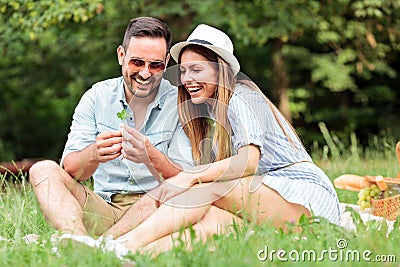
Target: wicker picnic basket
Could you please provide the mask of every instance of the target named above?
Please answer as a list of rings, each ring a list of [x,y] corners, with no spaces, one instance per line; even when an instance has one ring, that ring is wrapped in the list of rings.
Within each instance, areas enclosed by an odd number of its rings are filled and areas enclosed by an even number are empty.
[[[399,194],[386,198],[376,200],[371,198],[371,209],[373,215],[383,217],[389,220],[396,220],[396,216],[400,216],[400,194]],[[400,184],[400,178],[391,178],[383,177],[383,179],[388,185],[388,186],[396,184]],[[376,183],[376,176],[365,176],[365,179],[370,182]]]

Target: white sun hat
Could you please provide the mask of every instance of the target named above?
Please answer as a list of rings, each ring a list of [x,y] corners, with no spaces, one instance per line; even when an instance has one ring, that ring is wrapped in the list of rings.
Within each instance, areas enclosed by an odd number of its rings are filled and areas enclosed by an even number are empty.
[[[194,30],[187,39],[186,41],[180,42],[176,44],[171,48],[170,53],[173,59],[178,62],[179,55],[182,49],[190,44],[194,44],[198,45],[203,46],[213,51],[220,56],[223,60],[229,64],[233,71],[236,76],[240,69],[240,65],[233,53],[234,50],[232,42],[229,37],[225,33],[220,30],[205,24],[199,24]]]

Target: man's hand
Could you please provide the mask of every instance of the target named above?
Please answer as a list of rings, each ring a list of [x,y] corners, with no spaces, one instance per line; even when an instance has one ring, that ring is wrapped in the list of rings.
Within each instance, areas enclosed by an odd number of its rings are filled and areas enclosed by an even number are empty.
[[[135,129],[125,124],[122,129],[123,144],[122,145],[122,153],[125,158],[133,162],[138,163],[150,163],[149,154],[148,156],[149,150],[153,147],[147,137]]]
[[[63,166],[66,172],[70,174],[73,177],[78,180],[83,181],[91,177],[98,167],[100,163],[104,163],[111,160],[115,159],[121,155],[122,143],[122,136],[120,131],[116,131],[112,131],[101,133],[97,136],[95,142],[88,146],[84,149],[79,151],[75,151],[70,153],[66,155],[63,161]]]
[[[97,135],[95,143],[96,151],[96,157],[98,161],[104,163],[108,161],[112,160],[120,156],[122,152],[121,153],[122,145],[122,135],[120,131],[114,131],[105,132],[98,135]]]

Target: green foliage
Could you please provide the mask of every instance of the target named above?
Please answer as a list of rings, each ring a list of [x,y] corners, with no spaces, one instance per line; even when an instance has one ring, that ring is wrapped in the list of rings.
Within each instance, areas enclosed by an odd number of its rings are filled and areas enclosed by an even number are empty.
[[[267,0],[239,1],[188,0],[184,1],[104,1],[96,0],[62,1],[0,0],[0,48],[2,59],[0,63],[0,78],[2,82],[0,104],[0,160],[17,160],[27,157],[59,157],[65,141],[73,110],[83,93],[95,82],[120,75],[115,49],[120,44],[127,22],[133,17],[146,15],[160,17],[168,23],[173,33],[174,42],[185,39],[197,23],[206,23],[222,29],[232,37],[243,72],[254,80],[273,101],[278,104],[280,95],[287,90],[294,125],[302,135],[307,147],[311,147],[314,141],[325,141],[317,124],[321,121],[341,139],[355,133],[363,145],[367,144],[369,135],[385,131],[396,137],[400,136],[400,127],[397,127],[400,91],[396,89],[399,83],[400,19],[400,3],[396,0],[357,0],[319,1],[307,0],[271,1]],[[278,58],[283,64],[278,68],[276,64]]]
[[[0,5],[0,37],[3,41],[2,46],[4,52],[8,52],[13,49],[12,44],[19,41],[31,41],[39,38],[44,31],[50,27],[55,26],[64,26],[66,22],[71,21],[78,23],[84,23],[93,18],[96,14],[102,13],[102,1],[93,0],[79,1],[35,1],[25,0],[9,1],[1,0]]]
[[[340,61],[341,57],[334,55],[322,55],[324,56],[314,57],[313,59],[314,67],[311,73],[311,81],[316,83],[321,82],[323,87],[329,88],[333,92],[337,92],[347,90],[354,90],[356,87],[354,80],[351,76],[352,70],[352,66],[346,65],[346,62]]]
[[[82,78],[76,75],[80,71],[76,67],[76,57],[74,53],[84,41],[88,39],[88,32],[74,31],[75,23],[83,23],[91,19],[102,10],[101,2],[97,1],[2,1],[0,5],[0,37],[2,41],[0,47],[3,59],[0,63],[2,86],[0,113],[0,124],[5,126],[0,128],[0,138],[3,144],[0,148],[0,161],[4,160],[19,159],[23,157],[48,157],[55,158],[59,157],[67,131],[72,111],[82,93]]]
[[[360,174],[371,171],[370,175],[378,175],[378,174],[389,177],[396,177],[398,172],[400,171],[400,165],[397,164],[397,157],[395,149],[398,140],[385,133],[378,135],[369,136],[368,141],[368,145],[365,146],[360,143],[355,133],[352,133],[348,136],[341,138],[334,132],[329,131],[325,124],[321,122],[319,126],[324,139],[322,142],[314,141],[311,152],[313,158],[322,164],[325,162],[331,165],[333,161],[336,164],[343,164],[344,168],[357,168],[355,169],[351,169],[351,173]],[[359,165],[360,161],[369,161],[371,162],[369,166],[365,166]],[[342,171],[339,165],[336,171]],[[386,161],[384,165],[382,161]]]
[[[398,78],[396,56],[399,50],[400,30],[400,10],[398,1],[368,0],[351,1],[347,0],[337,1],[293,1],[204,1],[201,8],[195,9],[199,17],[204,17],[214,25],[226,30],[233,40],[239,53],[243,68],[252,72],[245,72],[256,81],[268,96],[275,102],[280,102],[273,96],[286,84],[274,84],[274,75],[280,75],[274,72],[273,57],[281,55],[285,63],[284,70],[289,80],[288,88],[291,102],[290,106],[295,125],[305,125],[307,133],[304,137],[306,144],[310,145],[317,132],[313,131],[319,121],[326,121],[333,129],[342,131],[345,136],[356,130],[366,143],[366,137],[371,131],[376,134],[381,130],[389,130],[399,137],[400,133],[395,127],[396,121],[393,117],[399,107],[395,100],[399,97],[395,89],[395,82]],[[384,108],[377,103],[374,94],[380,94],[377,86],[385,88],[383,98],[391,97]],[[281,48],[274,48],[277,39],[283,44]],[[260,56],[250,60],[252,53],[256,53]],[[373,93],[369,90],[370,86],[376,89]],[[195,17],[195,22],[204,22]]]
[[[17,175],[8,176],[0,174],[0,188],[2,189],[0,193],[0,236],[15,240],[18,244],[22,241],[22,237],[30,233],[36,233],[38,234],[47,233],[51,228],[45,221],[38,206],[30,184],[27,182],[27,178],[24,173],[21,172]]]

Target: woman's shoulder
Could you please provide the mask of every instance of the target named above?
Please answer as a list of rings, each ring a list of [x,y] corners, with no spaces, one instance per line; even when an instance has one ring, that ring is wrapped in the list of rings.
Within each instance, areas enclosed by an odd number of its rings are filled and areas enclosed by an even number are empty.
[[[259,89],[251,87],[250,85],[242,83],[243,82],[237,82],[234,91],[232,95],[231,101],[232,103],[237,102],[243,102],[247,104],[249,104],[252,102],[265,102],[265,97],[259,90]]]
[[[238,94],[249,93],[250,93],[255,90],[249,86],[249,85],[242,82],[238,81],[235,86],[234,91],[234,93]]]

